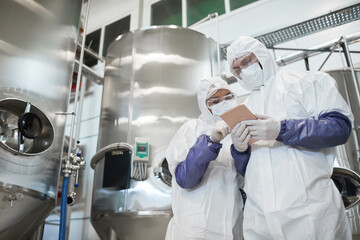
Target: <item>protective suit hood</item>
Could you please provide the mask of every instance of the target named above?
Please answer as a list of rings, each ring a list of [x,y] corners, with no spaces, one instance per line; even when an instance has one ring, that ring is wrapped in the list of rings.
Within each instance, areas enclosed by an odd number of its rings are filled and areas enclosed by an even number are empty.
[[[275,76],[279,70],[279,68],[276,63],[274,59],[264,44],[257,40],[251,37],[247,36],[239,36],[227,49],[227,61],[230,67],[231,66],[235,58],[242,56],[247,52],[253,52],[261,64],[263,70],[264,76],[264,85],[271,78]],[[238,82],[241,84],[241,81]]]
[[[207,106],[206,103],[207,98],[214,94],[217,90],[222,89],[226,89],[233,93],[230,89],[226,81],[225,81],[219,77],[211,77],[213,78],[208,78],[201,81],[200,84],[197,96],[199,108],[201,112],[200,118],[204,123],[210,127],[214,125],[215,124],[217,120],[210,111]],[[210,96],[208,95],[209,91],[210,89]]]

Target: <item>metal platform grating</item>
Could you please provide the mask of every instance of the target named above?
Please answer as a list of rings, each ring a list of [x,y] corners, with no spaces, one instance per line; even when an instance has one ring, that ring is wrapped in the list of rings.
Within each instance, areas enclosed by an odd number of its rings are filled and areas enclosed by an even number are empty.
[[[330,28],[342,25],[350,22],[355,21],[360,19],[360,3],[359,3],[327,14],[284,28],[262,35],[254,37],[269,47],[288,41],[302,37],[317,32]]]
[[[360,3],[341,9],[337,10],[321,16],[290,26],[271,32],[254,37],[266,45],[266,47],[272,47],[278,44],[299,38],[308,35],[330,28],[342,25],[350,22],[355,21],[360,19]],[[226,53],[227,47],[231,44],[221,44],[220,46],[223,53],[226,59]]]

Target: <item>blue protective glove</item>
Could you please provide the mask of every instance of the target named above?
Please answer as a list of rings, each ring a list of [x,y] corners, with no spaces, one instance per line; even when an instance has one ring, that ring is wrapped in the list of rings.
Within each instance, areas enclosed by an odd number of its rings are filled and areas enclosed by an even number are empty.
[[[323,148],[328,147],[332,147],[346,143],[351,133],[351,128],[352,128],[350,120],[344,115],[336,111],[332,111],[327,113],[321,114],[317,120],[309,118],[310,119],[298,119],[282,120],[281,125],[280,132],[276,140],[283,142],[286,145],[295,145],[315,149]]]
[[[246,151],[243,152],[237,151],[233,143],[230,148],[231,150],[231,154],[235,161],[235,167],[238,172],[243,176],[245,176],[246,169],[248,164],[251,153],[251,146],[249,145]]]
[[[194,146],[190,148],[189,152],[185,160],[177,165],[175,172],[176,181],[180,187],[185,188],[191,188],[200,183],[203,176],[210,162],[216,159],[222,146],[222,144],[210,141],[210,137],[204,134],[199,136]]]

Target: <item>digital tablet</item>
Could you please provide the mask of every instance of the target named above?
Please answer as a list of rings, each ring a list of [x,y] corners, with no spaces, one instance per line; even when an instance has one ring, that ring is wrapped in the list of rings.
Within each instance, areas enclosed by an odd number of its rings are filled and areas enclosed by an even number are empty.
[[[257,120],[257,118],[246,106],[242,104],[243,105],[238,105],[238,106],[224,113],[220,116],[228,125],[232,130],[236,124],[244,120]],[[249,144],[250,142],[250,144],[258,140],[250,139]]]

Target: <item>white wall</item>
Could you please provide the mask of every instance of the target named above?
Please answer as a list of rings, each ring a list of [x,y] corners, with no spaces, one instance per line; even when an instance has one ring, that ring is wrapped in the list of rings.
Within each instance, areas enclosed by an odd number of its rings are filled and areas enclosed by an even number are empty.
[[[357,3],[358,0],[261,0],[226,14],[219,17],[220,43],[229,43],[241,35],[257,36],[261,34],[304,21],[343,7]],[[89,165],[90,160],[96,151],[102,90],[102,86],[92,84],[84,103],[81,125],[80,138],[80,143],[83,147],[86,164],[86,169],[81,172],[81,187],[78,196],[77,204],[73,207],[72,211],[69,236],[69,240],[87,239],[92,240],[100,239],[89,222],[91,206],[93,171]],[[140,27],[148,27],[150,20],[150,4],[159,0],[92,0],[91,3],[88,27],[88,34],[124,17],[131,14],[131,21],[130,30],[134,30]],[[332,39],[337,39],[342,35],[348,35],[360,31],[360,20],[345,25],[330,29],[308,36],[284,43],[278,47],[306,48],[321,44]],[[207,22],[191,28],[215,38],[215,22]],[[333,54],[323,69],[332,69],[341,67],[342,63],[339,54]],[[46,224],[44,239],[58,239],[58,226]],[[327,54],[322,54],[309,59],[310,67],[315,70],[321,65]],[[305,70],[305,64],[301,61],[285,66],[287,68]],[[286,51],[275,51],[276,58],[293,52]],[[56,222],[60,217],[53,213],[46,221],[52,220]],[[360,50],[360,44],[352,44],[349,49]],[[360,56],[353,54],[353,62],[360,63]],[[99,72],[103,71],[103,65],[97,66]],[[69,133],[70,121],[67,122],[67,134]],[[243,91],[236,85],[237,91]],[[73,109],[70,104],[69,109]]]

